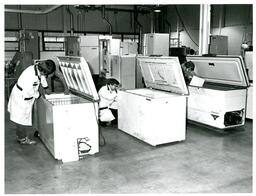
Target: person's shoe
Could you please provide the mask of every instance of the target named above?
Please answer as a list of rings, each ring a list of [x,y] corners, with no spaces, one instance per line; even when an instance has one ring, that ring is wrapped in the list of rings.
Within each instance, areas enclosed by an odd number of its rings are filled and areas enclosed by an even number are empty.
[[[40,135],[38,131],[35,131],[34,133],[34,137],[40,137]]]
[[[25,142],[26,138],[27,137],[20,139],[17,137],[17,142],[20,143]]]
[[[100,126],[105,127],[107,126],[106,122],[101,122],[100,120],[99,124]]]
[[[27,137],[21,139],[17,139],[18,142],[23,145],[33,145],[37,143],[36,141],[32,140]]]
[[[111,122],[106,122],[106,125],[109,126],[111,125]]]

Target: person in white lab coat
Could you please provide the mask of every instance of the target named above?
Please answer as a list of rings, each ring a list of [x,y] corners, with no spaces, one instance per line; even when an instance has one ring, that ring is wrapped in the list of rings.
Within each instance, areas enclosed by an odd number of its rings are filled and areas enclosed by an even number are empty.
[[[120,85],[120,84],[117,80],[113,78],[109,78],[108,80],[107,78],[107,84],[100,88],[99,92],[98,93],[100,98],[99,107],[100,112],[99,117],[100,115],[100,121],[102,125],[106,125],[104,123],[110,122],[115,123],[117,123],[117,90]]]
[[[17,141],[21,144],[35,144],[36,142],[29,137],[29,130],[32,130],[32,109],[35,99],[40,97],[42,94],[44,97],[44,90],[41,88],[47,88],[48,86],[46,79],[47,76],[55,71],[55,63],[51,60],[46,60],[44,61],[40,61],[37,63],[26,68],[21,74],[17,82],[13,88],[8,102],[8,111],[10,114],[10,120],[14,122],[17,125],[16,132]]]

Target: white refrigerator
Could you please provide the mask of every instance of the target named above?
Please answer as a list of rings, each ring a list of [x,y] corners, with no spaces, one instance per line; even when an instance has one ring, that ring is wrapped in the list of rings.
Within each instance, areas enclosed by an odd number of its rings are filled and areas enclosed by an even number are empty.
[[[134,89],[130,90],[118,90],[118,129],[131,135],[153,146],[173,142],[185,140],[186,136],[186,107],[188,92],[179,62],[177,57],[158,57],[138,56],[138,64],[141,68],[142,73],[147,88]]]
[[[98,102],[99,98],[87,63],[83,57],[58,57],[59,64],[63,73],[65,80],[70,91],[69,95],[61,94],[54,94],[46,95],[46,98],[40,98],[37,103],[38,129],[40,138],[55,159],[60,160],[63,162],[76,161],[85,157],[89,154],[91,155],[99,152],[98,114]]]
[[[165,33],[149,33],[143,35],[143,55],[158,55],[169,56],[169,43],[170,43],[169,39],[169,34]]]
[[[247,90],[249,83],[243,59],[239,56],[218,56],[214,57],[196,56],[188,56],[186,60],[191,61],[195,64],[195,74],[199,77],[204,79],[205,81],[202,87],[188,85],[190,95],[188,99],[188,114],[187,119],[204,124],[220,129],[225,129],[244,125],[246,112]]]
[[[99,74],[100,72],[100,54],[99,39],[99,35],[87,35],[85,36],[80,36],[80,55],[85,58],[85,59],[89,65],[91,73],[94,74]]]
[[[129,41],[123,41],[125,42],[121,42],[120,45],[120,55],[136,54],[138,54],[138,43]]]
[[[136,63],[136,55],[134,54],[131,54],[127,55],[113,55],[111,58],[111,71],[112,69],[111,77],[117,79],[121,84],[123,89],[134,89],[135,87],[136,77],[135,79],[136,69],[135,71]]]

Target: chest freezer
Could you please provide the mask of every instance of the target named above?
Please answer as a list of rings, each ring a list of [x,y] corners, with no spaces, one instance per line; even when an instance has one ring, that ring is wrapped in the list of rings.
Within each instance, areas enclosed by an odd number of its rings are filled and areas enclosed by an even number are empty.
[[[251,119],[253,119],[253,83],[250,83],[250,86],[248,88],[247,100],[246,111],[246,118]]]
[[[76,161],[84,157],[89,154],[94,154],[99,152],[98,131],[98,106],[97,102],[99,98],[90,73],[88,65],[83,57],[58,57],[59,64],[63,73],[66,82],[71,94],[67,95],[61,94],[51,94],[39,99],[37,104],[38,116],[38,129],[41,139],[55,159],[62,160],[63,162]]]
[[[214,57],[192,56],[188,56],[186,60],[191,61],[195,64],[195,74],[205,80],[203,87],[188,86],[190,95],[188,99],[188,111],[187,119],[204,124],[221,129],[225,129],[244,125],[246,112],[247,88],[249,84],[243,60],[240,56],[218,56]]]
[[[177,57],[152,57],[140,56],[138,59],[138,64],[141,68],[142,73],[147,88],[134,89],[130,90],[120,90],[118,93],[118,129],[131,135],[149,144],[154,146],[166,143],[185,140],[186,131],[186,106],[188,91],[187,87],[185,83],[181,68]]]

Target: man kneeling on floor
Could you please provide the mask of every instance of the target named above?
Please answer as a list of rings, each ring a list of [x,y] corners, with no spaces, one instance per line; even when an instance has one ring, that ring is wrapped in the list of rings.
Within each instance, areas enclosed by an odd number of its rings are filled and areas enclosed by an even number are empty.
[[[117,118],[118,120],[117,113],[117,90],[120,85],[120,84],[116,79],[112,78],[108,79],[107,78],[107,83],[105,86],[101,87],[98,93],[100,98],[99,109],[100,107],[100,125],[105,126],[108,124],[117,124]]]

